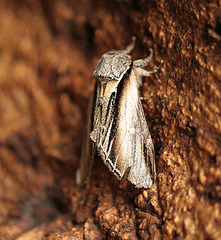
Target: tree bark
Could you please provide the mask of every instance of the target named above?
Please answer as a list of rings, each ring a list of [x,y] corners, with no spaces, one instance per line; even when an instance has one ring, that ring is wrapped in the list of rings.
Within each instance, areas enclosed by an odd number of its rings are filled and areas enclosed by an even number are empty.
[[[104,1],[81,0],[35,1],[28,0],[16,1],[0,0],[0,7],[0,142],[0,239],[163,239],[221,239],[221,47],[221,3],[217,1],[163,1],[132,1],[128,0]],[[75,172],[79,164],[80,152],[87,115],[87,101],[93,90],[94,82],[92,75],[98,60],[102,54],[113,49],[124,49],[131,41],[132,35],[137,37],[136,47],[133,53],[133,59],[146,57],[150,48],[154,50],[154,58],[148,66],[149,70],[157,68],[163,59],[163,65],[158,72],[145,79],[141,91],[143,96],[149,98],[142,102],[155,148],[157,176],[153,190],[136,189],[125,180],[120,182],[116,180],[97,156],[90,178],[85,187],[75,186]]]

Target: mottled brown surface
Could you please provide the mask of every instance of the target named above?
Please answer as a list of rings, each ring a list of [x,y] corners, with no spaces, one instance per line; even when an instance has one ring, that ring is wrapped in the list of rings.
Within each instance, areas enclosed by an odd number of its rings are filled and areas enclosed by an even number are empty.
[[[220,1],[131,1],[127,0],[105,1],[80,0],[70,1],[33,1],[29,0],[15,1],[0,0],[0,173],[0,239],[48,239],[177,239],[221,239],[221,5]],[[155,144],[157,173],[157,182],[152,190],[137,190],[125,181],[119,183],[113,178],[98,157],[86,188],[75,187],[75,171],[78,164],[83,131],[86,118],[87,100],[93,88],[92,73],[101,54],[112,49],[122,49],[130,42],[133,35],[137,36],[137,44],[133,55],[135,59],[147,56],[149,47],[154,48],[154,58],[148,69],[152,69],[159,65],[160,60],[164,59],[164,64],[158,73],[145,80],[142,92],[145,98],[154,95],[143,103],[149,128]]]

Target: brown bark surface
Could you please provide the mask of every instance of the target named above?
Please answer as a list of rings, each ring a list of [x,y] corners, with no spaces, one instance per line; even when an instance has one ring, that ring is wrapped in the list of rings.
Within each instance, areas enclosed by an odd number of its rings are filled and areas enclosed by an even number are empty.
[[[15,1],[0,0],[0,239],[43,239],[47,240],[64,239],[221,239],[221,1],[176,1],[166,0],[153,1],[143,0],[139,1],[121,0],[112,1],[74,0],[40,1],[28,0]],[[80,156],[80,151],[87,112],[87,100],[93,88],[92,74],[100,55],[112,49],[122,49],[131,42],[132,35],[137,36],[137,44],[133,55],[134,59],[147,57],[149,47],[154,49],[154,58],[148,69],[155,69],[163,59],[164,63],[159,72],[144,80],[142,91],[144,98],[154,94],[143,103],[148,124],[155,146],[157,173],[157,179],[153,189],[149,190],[136,189],[125,181],[119,182],[115,180],[98,157],[93,168],[91,177],[85,187],[75,186],[75,173]]]

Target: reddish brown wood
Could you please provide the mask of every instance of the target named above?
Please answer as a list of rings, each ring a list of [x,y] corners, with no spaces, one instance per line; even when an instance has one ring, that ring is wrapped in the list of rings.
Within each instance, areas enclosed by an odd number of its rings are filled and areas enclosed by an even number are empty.
[[[150,1],[146,0],[138,1],[94,1],[90,0],[60,1],[11,1],[1,0],[0,5],[0,24],[1,28],[0,41],[0,238],[7,239],[111,239],[221,239],[221,73],[221,50],[220,46],[221,32],[221,10],[219,1]],[[113,178],[98,157],[90,178],[85,188],[75,186],[75,171],[79,162],[82,135],[85,124],[88,98],[93,88],[92,73],[101,54],[112,49],[122,49],[130,42],[133,35],[137,36],[137,44],[133,55],[135,59],[147,56],[150,46],[154,51],[154,58],[148,69],[153,69],[164,59],[164,64],[158,73],[145,80],[142,90],[143,97],[154,96],[143,102],[149,128],[155,144],[157,172],[157,181],[153,189],[144,191],[135,189],[125,181],[119,183]]]

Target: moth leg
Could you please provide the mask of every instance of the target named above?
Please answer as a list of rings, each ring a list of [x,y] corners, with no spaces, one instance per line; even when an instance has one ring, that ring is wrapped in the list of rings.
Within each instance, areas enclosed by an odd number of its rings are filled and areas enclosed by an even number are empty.
[[[125,50],[121,51],[126,54],[127,54],[131,53],[135,46],[136,38],[134,35],[132,38],[132,40],[131,44],[128,45]]]
[[[96,143],[97,135],[97,129],[93,129],[95,130],[91,131],[90,135],[89,135],[91,140]]]
[[[140,97],[141,100],[147,100],[153,96],[153,93],[152,93],[147,97]]]

